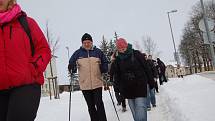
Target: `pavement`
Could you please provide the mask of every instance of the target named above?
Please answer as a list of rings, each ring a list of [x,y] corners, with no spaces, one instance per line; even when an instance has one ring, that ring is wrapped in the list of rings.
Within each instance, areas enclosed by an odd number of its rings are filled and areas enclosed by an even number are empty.
[[[211,79],[215,81],[215,71],[208,71],[206,72],[198,73],[198,75]]]

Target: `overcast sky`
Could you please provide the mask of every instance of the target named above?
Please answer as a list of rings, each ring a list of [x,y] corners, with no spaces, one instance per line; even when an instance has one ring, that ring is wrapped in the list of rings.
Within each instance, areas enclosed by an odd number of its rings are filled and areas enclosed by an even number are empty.
[[[128,42],[134,44],[136,40],[143,48],[141,40],[142,40],[144,36],[149,36],[156,42],[158,51],[161,51],[160,58],[166,62],[173,60],[173,44],[172,40],[168,21],[167,12],[176,9],[179,11],[170,15],[173,29],[173,32],[175,39],[177,49],[178,47],[184,26],[189,19],[189,15],[192,9],[192,6],[196,4],[200,0],[17,0],[27,14],[35,19],[44,31],[46,21],[49,21],[49,27],[54,37],[60,36],[59,50],[58,50],[56,55],[58,56],[57,63],[60,80],[66,80],[67,69],[68,59],[68,55],[67,51],[65,47],[68,46],[70,50],[70,56],[77,49],[81,46],[81,37],[86,31],[92,35],[94,43],[97,47],[99,45],[103,35],[104,35],[107,40],[112,39],[115,31],[117,32],[120,37],[124,37]]]

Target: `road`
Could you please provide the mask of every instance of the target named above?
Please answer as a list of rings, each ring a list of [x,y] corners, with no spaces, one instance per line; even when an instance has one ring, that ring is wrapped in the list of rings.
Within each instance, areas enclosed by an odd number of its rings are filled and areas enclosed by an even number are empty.
[[[210,71],[208,72],[198,73],[198,75],[211,79],[215,81],[215,71]]]

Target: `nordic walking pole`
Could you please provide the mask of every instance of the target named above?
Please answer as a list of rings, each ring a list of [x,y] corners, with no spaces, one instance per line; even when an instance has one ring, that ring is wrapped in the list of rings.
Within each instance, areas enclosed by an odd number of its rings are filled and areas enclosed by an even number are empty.
[[[113,98],[111,94],[110,89],[108,89],[109,94],[111,98],[113,104],[117,117],[118,121],[120,121],[119,116],[117,112],[116,107],[114,103]],[[108,83],[107,83],[109,79],[109,75],[107,74],[103,74],[103,75],[104,84],[105,82],[108,87]]]
[[[120,121],[118,113],[116,109],[116,107],[114,103],[113,98],[111,94],[110,90],[108,90],[109,93],[114,107],[118,120],[119,121]]]
[[[72,121],[70,120],[71,118],[71,98],[72,84],[73,76],[74,75],[70,74],[70,84],[69,89],[70,93],[69,100],[69,121]]]

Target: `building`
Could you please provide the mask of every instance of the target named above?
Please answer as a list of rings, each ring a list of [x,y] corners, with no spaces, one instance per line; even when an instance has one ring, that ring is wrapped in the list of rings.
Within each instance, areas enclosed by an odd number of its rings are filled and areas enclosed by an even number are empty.
[[[80,88],[78,80],[78,74],[75,74],[73,78],[72,79],[72,84],[71,82],[67,82],[62,84],[62,82],[59,86],[59,89],[60,93],[65,92],[63,91],[69,92],[70,90],[70,84],[71,86],[71,91],[76,91],[80,90]],[[71,78],[70,79],[71,81]]]
[[[166,76],[169,78],[176,78],[177,76],[176,70],[177,68],[177,63],[175,62],[170,62],[166,64]],[[187,68],[185,66],[181,65],[180,66],[180,67],[182,70],[183,75],[187,75]]]

